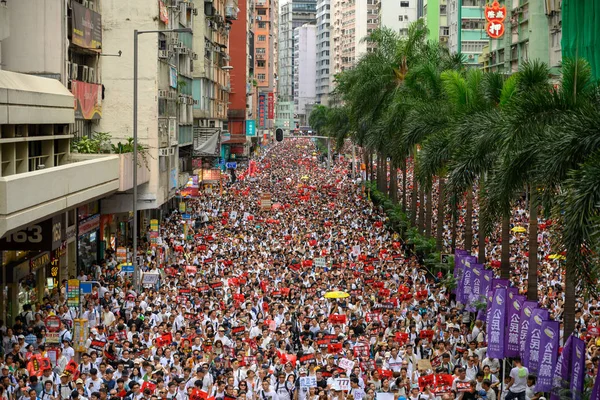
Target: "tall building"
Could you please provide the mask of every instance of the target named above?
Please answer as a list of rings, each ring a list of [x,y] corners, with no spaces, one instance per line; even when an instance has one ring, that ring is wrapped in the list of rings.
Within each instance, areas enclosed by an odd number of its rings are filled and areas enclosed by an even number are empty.
[[[425,20],[429,32],[428,40],[437,41],[445,45],[449,44],[448,43],[449,32],[447,6],[447,0],[417,0],[420,2],[422,1],[422,10],[419,17],[423,17]],[[418,14],[421,9],[421,8],[418,8]]]
[[[316,81],[316,103],[327,105],[329,92],[330,52],[331,25],[330,22],[331,0],[318,0],[317,5],[316,24],[317,30],[316,34],[317,36]]]
[[[95,8],[95,4],[59,1],[47,1],[42,8],[37,0],[0,1],[0,127],[0,259],[6,296],[0,296],[0,314],[4,321],[12,322],[27,303],[41,302],[46,288],[59,286],[62,280],[76,274],[77,264],[89,266],[89,260],[102,256],[100,199],[120,190],[124,155],[108,154],[76,154],[71,151],[73,135],[83,135],[77,130],[83,125],[92,130],[102,112],[103,101],[113,95],[98,90],[102,81],[100,55],[107,50],[102,35],[102,13]]]
[[[374,30],[379,27],[379,0],[357,0],[353,1],[343,0],[332,0],[332,5],[331,9],[332,21],[331,48],[330,91],[334,90],[334,75],[346,69],[352,68],[361,56],[368,52],[373,50],[374,45],[363,40],[366,37]]]
[[[193,20],[193,32],[203,32],[205,35],[195,35],[193,45],[192,75],[193,117],[193,131],[194,144],[192,154],[196,157],[202,157],[205,161],[220,156],[220,135],[227,130],[227,115],[229,95],[231,88],[229,76],[229,34],[232,22],[237,18],[238,12],[237,0],[223,0],[215,1],[209,4],[201,0],[193,0],[197,15]]]
[[[305,24],[294,29],[294,73],[293,77],[294,87],[294,112],[298,117],[300,126],[304,126],[308,125],[308,116],[306,110],[307,105],[312,106],[316,101],[316,87],[315,85],[317,73],[316,63],[317,55],[317,48],[316,44],[317,40],[317,29],[315,25],[311,24]]]
[[[449,33],[448,46],[451,53],[462,53],[465,57],[466,66],[479,67],[483,66],[483,61],[480,57],[483,49],[489,42],[489,37],[486,31],[486,22],[484,14],[486,0],[448,0],[448,19]]]
[[[407,35],[410,24],[416,21],[418,17],[418,0],[402,0],[400,1],[381,1],[379,12],[379,20],[380,26],[391,29],[403,36]]]
[[[269,129],[273,128],[275,116],[274,117],[277,88],[278,46],[278,37],[277,33],[278,21],[278,0],[257,0],[255,4],[254,13],[254,68],[258,94],[257,98],[256,125],[259,134],[264,135]]]
[[[293,80],[294,72],[294,29],[307,23],[314,22],[316,17],[316,10],[317,0],[288,0],[287,3],[282,4],[279,17],[279,49],[278,98],[276,110],[276,126],[288,130],[293,130],[298,122],[294,112]]]
[[[527,60],[539,60],[545,62],[552,68],[553,72],[557,73],[561,60],[561,38],[562,34],[561,9],[556,2],[524,2],[514,1],[506,5],[505,33],[498,39],[490,39],[488,44],[484,49],[482,58],[484,69],[504,73],[513,73],[517,71],[520,64]]]

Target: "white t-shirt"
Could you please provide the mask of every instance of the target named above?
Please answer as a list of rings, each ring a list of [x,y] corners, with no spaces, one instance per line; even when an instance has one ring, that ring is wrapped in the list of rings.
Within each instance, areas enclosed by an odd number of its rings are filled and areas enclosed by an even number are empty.
[[[517,368],[519,367],[515,367],[511,369],[510,376],[514,381],[512,385],[509,390],[514,393],[521,393],[526,391],[527,385],[527,378],[529,374],[528,369],[525,367]]]

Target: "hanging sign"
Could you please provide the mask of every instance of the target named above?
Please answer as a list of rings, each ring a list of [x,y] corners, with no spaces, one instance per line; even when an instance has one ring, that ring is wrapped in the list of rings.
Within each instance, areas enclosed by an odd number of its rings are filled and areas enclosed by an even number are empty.
[[[488,36],[493,39],[497,39],[503,36],[505,30],[504,21],[506,17],[506,6],[501,6],[497,0],[494,0],[491,5],[487,4],[485,8],[486,29]]]

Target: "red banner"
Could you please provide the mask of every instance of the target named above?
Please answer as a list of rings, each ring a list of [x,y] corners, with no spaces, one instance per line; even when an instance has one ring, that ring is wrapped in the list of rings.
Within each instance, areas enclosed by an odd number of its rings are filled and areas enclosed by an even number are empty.
[[[101,85],[97,84],[73,80],[71,82],[71,91],[75,99],[74,109],[75,107],[75,118],[89,120],[101,118],[102,112],[101,98],[102,92]]]
[[[268,119],[274,119],[274,94],[273,92],[269,92],[268,95]]]

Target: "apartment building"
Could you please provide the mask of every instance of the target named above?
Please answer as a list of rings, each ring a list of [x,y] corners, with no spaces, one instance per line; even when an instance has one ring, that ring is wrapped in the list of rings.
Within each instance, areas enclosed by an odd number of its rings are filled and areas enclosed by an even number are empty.
[[[429,31],[428,40],[437,41],[446,46],[448,45],[449,32],[448,19],[447,0],[419,0],[422,4],[422,12],[420,3],[418,9],[419,18],[424,18]]]
[[[307,106],[315,105],[316,99],[316,87],[315,85],[317,73],[317,27],[312,24],[305,24],[294,29],[294,73],[293,77],[294,87],[294,111],[298,118],[300,126],[304,126],[308,125],[308,117]]]
[[[316,32],[317,38],[316,49],[317,53],[316,62],[316,79],[315,83],[316,89],[316,103],[327,105],[329,95],[330,65],[331,19],[330,21],[331,5],[331,0],[318,0],[317,4],[316,25]]]
[[[483,48],[482,63],[484,69],[508,74],[516,72],[524,61],[537,59],[546,63],[551,67],[553,73],[557,75],[562,58],[561,48],[562,28],[562,15],[559,1],[530,2],[514,0],[505,2],[507,16],[504,22],[505,32],[499,39],[490,39],[488,45]]]
[[[299,121],[294,111],[294,94],[293,87],[294,65],[294,29],[308,23],[314,23],[316,17],[317,5],[317,0],[288,0],[287,3],[282,4],[279,17],[279,25],[278,29],[279,39],[278,43],[279,47],[278,56],[279,57],[278,74],[278,97],[276,109],[276,118],[275,125],[285,130],[290,130],[294,129]]]
[[[418,0],[401,0],[399,1],[381,1],[379,5],[379,22],[381,27],[389,28],[403,36],[407,35],[410,24],[416,21],[418,17]]]
[[[451,53],[462,53],[465,57],[465,65],[472,67],[480,67],[484,65],[481,56],[483,49],[489,42],[489,37],[486,31],[486,21],[484,15],[486,0],[447,0],[449,34],[448,41],[448,46]]]

